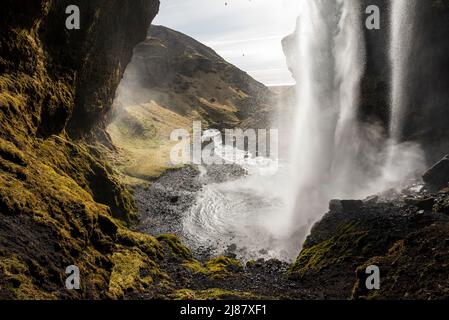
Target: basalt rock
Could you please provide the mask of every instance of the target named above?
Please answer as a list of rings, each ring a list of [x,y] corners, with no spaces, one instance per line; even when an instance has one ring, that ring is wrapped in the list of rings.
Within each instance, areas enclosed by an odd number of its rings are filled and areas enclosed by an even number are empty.
[[[324,216],[322,220],[314,225],[295,263],[290,267],[289,276],[304,288],[313,288],[322,287],[324,298],[333,299],[363,298],[380,299],[439,299],[448,297],[448,274],[445,268],[448,260],[447,241],[447,230],[449,226],[449,218],[445,211],[449,198],[444,190],[436,194],[422,192],[403,201],[401,194],[395,199],[379,201],[350,202],[345,206],[343,201],[335,200],[330,203],[331,211]],[[381,289],[370,291],[365,287],[366,268],[372,265],[379,266],[381,273]],[[420,281],[415,281],[417,275]]]
[[[431,188],[439,190],[444,188],[448,186],[449,182],[449,154],[437,163],[424,174],[423,177],[424,182]]]
[[[364,205],[363,201],[359,200],[331,200],[329,204],[329,208],[330,212],[340,213],[345,212],[354,212],[358,210],[362,209],[363,205]]]
[[[138,0],[88,1],[8,0],[3,2],[0,14],[0,297],[9,299],[58,298],[118,298],[127,290],[137,290],[159,277],[154,262],[162,256],[160,244],[154,238],[130,232],[123,226],[133,218],[135,210],[131,195],[117,180],[112,169],[94,146],[95,131],[103,132],[104,116],[111,106],[115,91],[125,68],[131,58],[133,47],[145,38],[147,27],[158,11],[159,2],[155,0],[142,1]],[[85,277],[80,291],[65,289],[66,267],[76,264]],[[65,26],[67,5],[77,5],[81,12],[81,29],[68,31]],[[151,278],[140,279],[140,269],[151,273]],[[125,270],[129,271],[124,281],[121,276]]]

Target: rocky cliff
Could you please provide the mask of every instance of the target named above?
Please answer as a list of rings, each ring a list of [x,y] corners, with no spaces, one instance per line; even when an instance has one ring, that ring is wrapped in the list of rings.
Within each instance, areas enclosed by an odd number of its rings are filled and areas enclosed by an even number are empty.
[[[122,283],[115,270],[128,258],[139,258],[148,262],[152,253],[152,238],[138,253],[127,251],[114,242],[120,229],[128,244],[139,240],[120,226],[132,218],[134,207],[130,195],[113,176],[110,168],[91,144],[95,135],[105,137],[102,122],[111,105],[116,88],[131,57],[134,46],[145,38],[147,27],[158,11],[159,2],[155,0],[145,1],[46,1],[3,1],[0,20],[0,298],[35,298],[120,296]],[[84,292],[65,290],[65,268],[70,265],[77,265],[83,274],[90,275],[83,283]],[[65,8],[70,4],[78,5],[81,12],[81,29],[69,31],[65,27]]]
[[[403,140],[419,141],[426,151],[430,163],[436,161],[449,151],[449,132],[447,128],[447,121],[449,117],[449,44],[446,31],[449,27],[449,0],[435,0],[433,1],[417,1],[417,7],[414,26],[415,33],[412,45],[412,58],[408,66],[408,74],[409,80],[407,90],[407,114],[405,114],[405,126],[403,130]]]
[[[418,299],[422,300],[433,299],[447,299],[449,286],[446,267],[449,262],[449,252],[447,244],[447,236],[449,229],[449,219],[447,206],[449,197],[448,188],[443,189],[436,193],[429,192],[425,187],[405,189],[400,193],[389,191],[384,194],[361,201],[333,200],[330,204],[330,209],[323,219],[314,226],[296,262],[290,269],[290,277],[302,284],[314,288],[323,287],[322,298],[333,299]],[[367,290],[365,282],[367,278],[366,268],[372,265],[379,266],[381,285],[380,290]]]
[[[117,96],[107,129],[116,145],[123,148],[128,159],[124,165],[124,171],[131,176],[147,179],[159,175],[168,167],[170,151],[170,134],[175,129],[183,128],[190,132],[194,121],[201,121],[202,129],[231,129],[236,127],[245,128],[269,128],[269,116],[276,102],[276,95],[245,72],[226,61],[213,50],[205,45],[186,35],[162,26],[152,25],[149,29],[147,39],[135,48],[133,58],[117,91]]]
[[[447,269],[449,258],[447,239],[449,228],[448,204],[449,196],[448,189],[449,177],[447,169],[448,161],[444,158],[424,175],[425,186],[420,184],[399,191],[389,190],[382,194],[361,201],[347,200],[331,200],[328,213],[315,224],[296,261],[290,268],[290,278],[296,280],[305,288],[322,288],[321,298],[334,299],[448,299],[449,289]],[[405,128],[402,133],[402,140],[417,142],[424,148],[429,165],[448,152],[447,133],[449,85],[447,56],[449,52],[446,32],[449,20],[449,6],[447,1],[417,1],[415,24],[416,33],[414,38],[411,62],[408,67],[408,85],[405,92],[408,97],[407,112],[404,117]],[[389,85],[390,81],[389,48],[389,2],[380,0],[363,2],[365,4],[377,4],[382,10],[383,16],[381,30],[365,30],[366,50],[366,69],[362,79],[359,115],[361,122],[378,123],[387,131],[389,120]],[[374,264],[380,268],[381,290],[367,290],[365,282],[367,278],[366,268]],[[287,52],[291,52],[297,38],[294,33],[283,41]],[[294,65],[294,56],[289,56],[289,64]]]
[[[200,120],[207,126],[216,129],[233,128],[258,112],[271,107],[274,102],[274,94],[266,87],[241,70],[226,61],[210,48],[188,36],[165,27],[154,25],[150,27],[147,39],[135,48],[133,61],[128,68],[123,82],[118,92],[117,104],[125,105],[147,103],[152,100],[164,107],[185,117]]]

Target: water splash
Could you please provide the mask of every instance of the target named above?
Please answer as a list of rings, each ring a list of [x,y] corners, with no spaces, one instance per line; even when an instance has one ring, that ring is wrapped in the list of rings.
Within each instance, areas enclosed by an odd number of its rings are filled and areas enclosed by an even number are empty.
[[[415,12],[417,4],[417,0],[393,0],[391,5],[390,48],[391,84],[390,95],[390,117],[389,132],[390,136],[387,145],[387,157],[380,180],[386,186],[401,186],[408,179],[415,178],[417,175],[425,170],[425,156],[421,147],[416,143],[408,141],[403,141],[403,131],[405,114],[410,107],[408,98],[409,86],[408,71],[410,67],[412,55],[412,47],[415,25]]]
[[[293,134],[291,162],[295,165],[293,174],[296,178],[292,190],[296,191],[290,212],[296,224],[308,224],[326,211],[329,199],[335,195],[349,196],[357,186],[347,180],[353,180],[360,146],[358,137],[357,108],[360,80],[364,70],[364,55],[358,2],[347,0],[301,0],[302,11],[298,21],[296,37],[297,48],[293,51],[297,53],[296,69],[294,73],[297,83],[297,108],[294,134]]]
[[[363,123],[358,122],[360,84],[364,71],[365,60],[364,43],[360,2],[352,0],[302,0],[302,13],[298,20],[295,54],[297,58],[294,70],[294,74],[297,81],[297,109],[294,135],[292,140],[294,150],[290,160],[295,166],[291,175],[296,177],[292,188],[297,193],[293,198],[294,202],[289,211],[291,215],[285,221],[293,221],[292,229],[305,225],[309,226],[326,212],[328,201],[334,198],[361,199],[390,188],[402,188],[409,179],[415,178],[424,168],[424,157],[419,146],[413,143],[400,141],[401,115],[405,107],[405,65],[410,54],[409,42],[412,32],[403,25],[412,23],[414,6],[412,2],[399,0],[394,4],[393,13],[395,22],[392,31],[392,65],[394,78],[392,85],[393,104],[390,139],[383,137],[380,129],[374,124]]]
[[[356,0],[300,0],[301,13],[298,19],[295,36],[289,38],[289,59],[296,82],[296,104],[294,120],[290,130],[287,158],[275,175],[263,176],[254,171],[248,176],[236,181],[206,186],[193,209],[186,216],[184,228],[197,243],[205,244],[215,241],[214,247],[221,251],[232,242],[247,249],[238,256],[244,259],[259,257],[273,257],[290,260],[295,258],[307,233],[307,229],[327,211],[329,200],[335,198],[360,199],[393,188],[400,189],[409,178],[413,178],[424,169],[424,157],[418,145],[400,141],[401,115],[405,107],[405,68],[410,50],[405,43],[410,35],[403,37],[403,24],[412,19],[413,7],[409,7],[408,1],[397,0],[392,12],[400,16],[392,29],[392,58],[393,77],[392,90],[393,102],[390,138],[384,136],[381,129],[374,124],[362,123],[358,120],[360,85],[365,69],[365,55],[360,2]]]

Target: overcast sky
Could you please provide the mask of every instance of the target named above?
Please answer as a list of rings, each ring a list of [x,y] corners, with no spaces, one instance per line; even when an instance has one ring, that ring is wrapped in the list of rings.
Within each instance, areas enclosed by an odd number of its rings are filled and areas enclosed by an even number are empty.
[[[161,0],[160,12],[152,24],[162,25],[184,33],[212,48],[225,59],[248,73],[261,82],[267,85],[277,85],[290,84],[294,82],[287,68],[281,44],[282,38],[294,31],[299,10],[298,5],[299,0]]]

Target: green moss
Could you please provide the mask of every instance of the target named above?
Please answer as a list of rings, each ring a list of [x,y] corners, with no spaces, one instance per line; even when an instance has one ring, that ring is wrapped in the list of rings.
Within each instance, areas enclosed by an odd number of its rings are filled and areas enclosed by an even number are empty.
[[[161,235],[157,237],[158,241],[165,244],[169,247],[173,254],[175,256],[183,260],[192,260],[193,258],[192,252],[188,248],[183,245],[178,237],[174,235]]]
[[[264,298],[250,292],[240,292],[220,289],[218,288],[210,288],[212,289],[193,291],[195,290],[185,289],[178,290],[169,296],[171,299],[178,300],[233,300],[259,300]]]
[[[366,280],[366,268],[372,265],[381,266],[385,257],[383,256],[378,256],[370,259],[364,263],[356,269],[356,281],[352,290],[351,298],[355,299],[359,299],[374,300],[379,298],[383,295],[380,290],[367,290],[365,282]],[[395,243],[387,252],[386,256],[394,256],[396,260],[397,257],[403,254],[406,249],[404,240],[400,240]],[[395,268],[396,269],[395,274],[392,278],[396,280],[401,269],[407,266],[400,266]],[[381,278],[384,276],[383,272],[386,271],[386,268],[382,268]]]
[[[19,260],[17,256],[14,255],[10,257],[0,257],[0,273],[6,283],[7,288],[0,286],[0,292],[4,290],[10,290],[9,294],[9,298],[23,300],[43,300],[56,299],[56,294],[42,290],[35,285],[32,278],[27,265]]]
[[[447,238],[449,231],[449,224],[445,221],[439,221],[409,234],[405,238],[394,243],[386,253],[372,258],[360,264],[356,273],[356,282],[353,288],[352,297],[356,299],[372,299],[395,300],[399,299],[410,300],[447,300],[449,296],[449,279],[447,275],[447,269],[449,265],[449,248]],[[365,285],[366,277],[366,266],[375,265],[380,268],[380,290],[367,290]]]
[[[231,276],[237,272],[243,271],[243,267],[241,263],[237,260],[221,256],[210,260],[203,264],[198,261],[194,260],[186,261],[182,265],[192,272],[198,274],[202,274],[216,280],[224,279],[225,278]]]
[[[125,228],[120,228],[118,234],[118,243],[126,246],[139,248],[143,252],[154,260],[159,259],[163,259],[164,254],[163,253],[163,248],[160,242],[155,238],[149,235],[131,231]]]
[[[25,166],[26,165],[26,161],[25,156],[15,145],[10,142],[0,138],[0,157],[7,161],[9,161],[13,163],[21,166]]]
[[[152,284],[153,284],[153,276],[162,274],[161,273],[156,263],[143,254],[140,250],[130,250],[126,249],[113,253],[111,261],[112,259],[113,266],[110,278],[109,287],[109,292],[112,297],[120,298],[123,297],[126,292],[142,292]]]
[[[205,264],[206,268],[212,273],[226,272],[236,270],[242,270],[243,268],[240,262],[234,259],[233,259],[226,257],[223,256],[212,259]]]
[[[351,258],[359,250],[363,251],[364,240],[368,233],[367,231],[359,230],[356,224],[347,224],[338,229],[335,236],[316,245],[303,249],[295,262],[289,269],[289,276],[292,278],[301,278],[310,272],[319,272],[327,267],[341,262]]]
[[[117,179],[112,169],[105,163],[103,155],[90,144],[95,136],[93,128],[101,130],[100,118],[104,116],[128,59],[135,44],[140,41],[137,36],[120,44],[122,55],[116,56],[107,54],[108,50],[118,51],[114,44],[96,58],[91,55],[92,45],[75,53],[62,50],[54,41],[55,37],[51,27],[57,20],[58,4],[46,0],[33,4],[22,16],[7,15],[1,38],[2,48],[0,86],[0,234],[2,241],[0,252],[0,296],[14,299],[80,298],[103,299],[110,286],[112,296],[118,297],[130,287],[139,290],[152,283],[165,281],[166,275],[158,268],[158,261],[163,258],[163,246],[154,238],[129,231],[124,226],[135,217],[136,209],[131,195]],[[108,22],[102,17],[111,5],[98,5],[95,13],[100,21],[86,22],[87,32],[80,37],[58,34],[56,38],[64,37],[63,42],[73,43],[95,42],[98,23],[104,28]],[[65,266],[76,264],[85,277],[80,291],[66,291],[63,283]],[[147,27],[137,22],[126,29],[136,31],[140,28],[142,38]],[[107,55],[110,63],[102,64],[102,73],[94,66],[97,58],[103,61]],[[66,134],[72,129],[78,130],[76,141]],[[154,11],[156,1],[141,6]],[[75,120],[73,128],[66,126],[70,118]],[[141,10],[149,18],[150,10]],[[75,95],[78,105],[75,109]]]
[[[187,261],[182,264],[185,268],[196,274],[203,274],[207,275],[208,273],[208,272],[207,268],[204,267],[202,263],[196,260],[189,260],[191,261]]]

